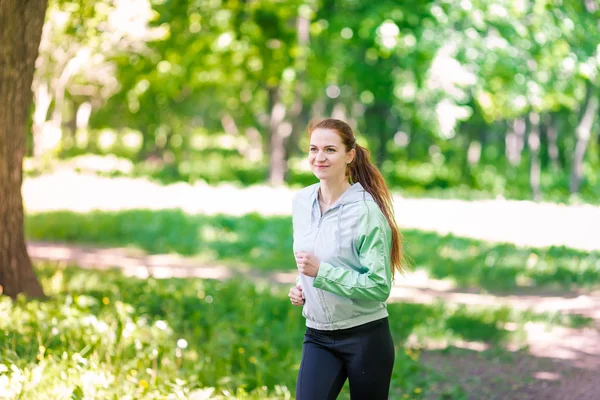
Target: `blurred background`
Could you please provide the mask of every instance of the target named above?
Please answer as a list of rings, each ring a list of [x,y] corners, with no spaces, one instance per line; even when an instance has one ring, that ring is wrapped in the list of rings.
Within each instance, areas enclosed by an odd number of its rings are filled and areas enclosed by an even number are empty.
[[[392,192],[409,262],[406,276],[398,276],[388,305],[397,352],[390,399],[593,399],[600,387],[593,377],[600,367],[600,109],[600,3],[596,0],[433,0],[412,2],[351,0],[49,0],[36,68],[23,183],[28,250],[49,301],[31,302],[0,299],[0,392],[11,398],[212,398],[293,399],[301,352],[304,319],[287,301],[287,290],[296,278],[291,239],[291,198],[299,188],[316,182],[305,159],[308,148],[307,124],[312,118],[333,117],[349,122],[383,174]],[[347,386],[339,398],[349,398]]]
[[[395,191],[412,195],[530,199],[566,202],[573,198],[593,202],[600,196],[598,115],[598,3],[592,0],[554,1],[429,1],[405,6],[396,2],[334,1],[155,1],[137,0],[80,2],[50,0],[35,77],[30,150],[32,171],[43,170],[45,160],[61,160],[77,167],[112,175],[147,176],[161,182],[234,182],[244,185],[261,183],[303,185],[314,181],[304,162],[307,144],[306,125],[310,119],[331,116],[349,121]]]

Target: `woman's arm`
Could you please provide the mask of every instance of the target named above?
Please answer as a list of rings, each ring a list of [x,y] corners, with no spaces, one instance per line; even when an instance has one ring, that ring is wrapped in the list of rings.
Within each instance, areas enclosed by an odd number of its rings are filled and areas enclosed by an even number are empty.
[[[391,261],[391,230],[385,217],[374,202],[367,202],[367,206],[361,215],[358,228],[357,247],[359,255],[361,272],[333,266],[329,263],[321,262],[313,286],[347,298],[384,301],[388,298],[391,291],[392,282]]]

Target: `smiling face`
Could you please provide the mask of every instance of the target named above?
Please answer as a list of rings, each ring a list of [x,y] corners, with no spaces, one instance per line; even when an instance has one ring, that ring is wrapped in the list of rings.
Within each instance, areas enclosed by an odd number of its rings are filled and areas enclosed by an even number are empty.
[[[333,130],[318,128],[312,132],[310,139],[310,147],[308,159],[311,169],[315,176],[320,180],[335,181],[342,181],[346,176],[346,172],[347,164],[351,162],[354,158],[355,150],[353,149],[348,153],[342,141],[342,137]]]

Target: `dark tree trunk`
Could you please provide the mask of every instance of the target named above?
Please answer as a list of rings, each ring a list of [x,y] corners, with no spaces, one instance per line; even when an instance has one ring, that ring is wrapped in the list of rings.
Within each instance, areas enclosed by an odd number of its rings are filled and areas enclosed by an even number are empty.
[[[0,287],[3,293],[14,299],[20,292],[32,297],[43,297],[43,291],[35,275],[27,250],[24,235],[24,215],[21,191],[22,181],[22,164],[25,148],[25,131],[32,99],[32,92],[31,88],[35,64],[38,52],[47,4],[47,0],[0,0]]]
[[[540,126],[539,128],[540,119],[539,114],[532,111],[529,115],[530,129],[528,137],[528,143],[531,155],[530,172],[530,185],[532,192],[533,199],[536,201],[541,201],[541,167],[539,154],[540,152]]]
[[[545,131],[547,139],[547,149],[548,155],[553,172],[559,172],[560,168],[560,154],[558,144],[558,132],[556,126],[556,122],[553,117],[551,113],[546,114],[544,119]]]
[[[471,166],[473,163],[473,148],[475,140],[473,138],[473,133],[475,130],[472,124],[468,121],[463,123],[461,127],[461,131],[464,132],[464,136],[459,139],[462,139],[462,149],[461,153],[465,155],[461,160],[462,179],[470,185],[474,185],[473,172]],[[480,152],[477,158],[477,162],[479,162]]]
[[[377,167],[380,168],[387,157],[387,150],[386,145],[390,137],[388,123],[390,112],[389,108],[381,104],[375,104],[366,109],[365,118],[367,126],[367,130],[373,133],[373,137],[377,137],[377,146],[373,149],[371,162],[374,162]]]

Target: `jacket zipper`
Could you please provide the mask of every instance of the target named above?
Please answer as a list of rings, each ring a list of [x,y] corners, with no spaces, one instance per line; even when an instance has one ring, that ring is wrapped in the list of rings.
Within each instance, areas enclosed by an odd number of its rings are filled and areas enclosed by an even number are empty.
[[[323,291],[319,289],[316,289],[317,293],[326,317],[329,323],[331,324],[332,322],[331,315],[326,305],[326,302],[324,296]],[[323,219],[327,213],[331,208],[327,210],[319,217],[319,219],[317,229],[313,243],[313,247],[312,252],[314,255],[315,251],[316,243],[320,230],[321,223]]]

